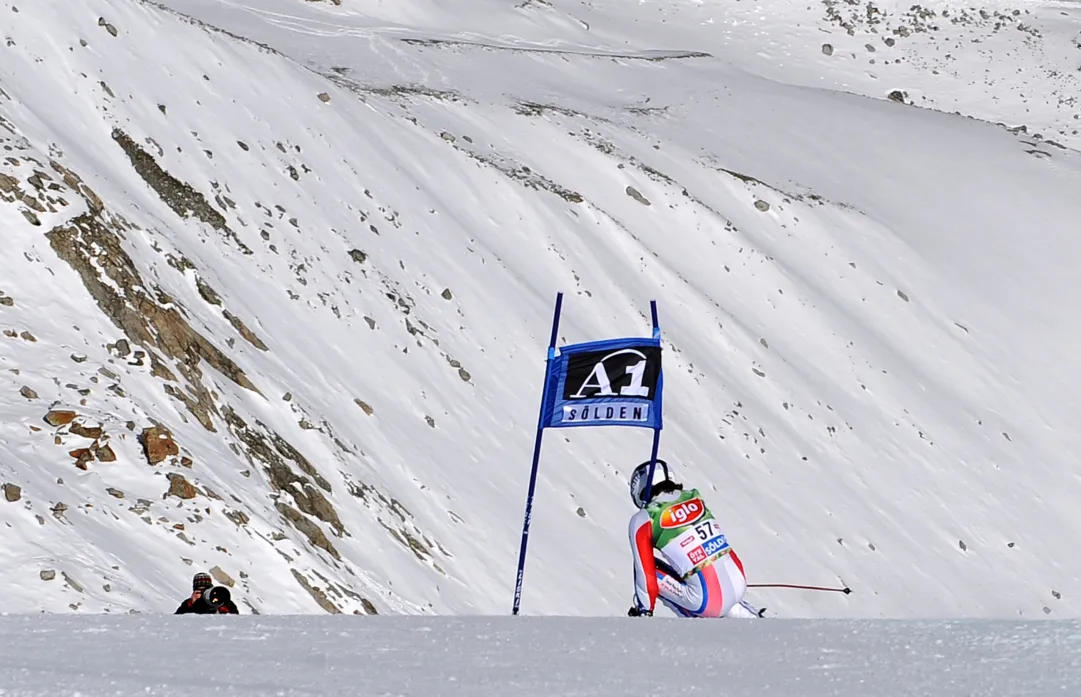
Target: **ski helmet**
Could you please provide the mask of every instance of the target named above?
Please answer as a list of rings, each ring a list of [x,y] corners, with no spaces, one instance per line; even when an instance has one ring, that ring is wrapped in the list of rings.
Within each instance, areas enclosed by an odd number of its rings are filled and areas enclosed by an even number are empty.
[[[645,508],[648,502],[646,498],[648,488],[651,498],[658,484],[665,481],[675,483],[670,476],[667,462],[657,458],[652,479],[652,485],[649,486],[648,478],[651,465],[651,461],[645,461],[635,468],[630,479],[630,492],[632,500],[636,507],[640,509]]]

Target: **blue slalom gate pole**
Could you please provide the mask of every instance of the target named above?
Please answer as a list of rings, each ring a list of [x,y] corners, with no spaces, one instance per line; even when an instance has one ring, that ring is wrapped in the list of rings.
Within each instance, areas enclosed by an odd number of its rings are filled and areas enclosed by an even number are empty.
[[[647,485],[645,493],[645,502],[651,501],[652,491],[652,482],[658,456],[661,431],[660,427],[654,430],[650,463],[647,480]],[[652,334],[655,339],[660,339],[660,331],[658,317],[657,304],[655,300],[651,300],[650,305],[651,309],[652,327]]]
[[[529,484],[526,501],[517,572],[512,614],[517,616],[519,613],[530,524],[532,507],[538,471],[544,427],[543,419],[544,411],[544,401],[542,398],[538,423]],[[558,336],[558,329],[562,305],[563,293],[559,292],[556,299],[551,336],[545,370],[544,388],[542,394],[548,394],[549,367],[552,360],[555,356],[555,349]]]

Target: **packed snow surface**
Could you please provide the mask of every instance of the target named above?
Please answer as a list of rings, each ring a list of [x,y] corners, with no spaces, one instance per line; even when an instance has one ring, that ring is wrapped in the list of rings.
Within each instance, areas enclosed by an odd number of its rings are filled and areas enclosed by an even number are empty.
[[[1073,621],[1022,622],[1010,621],[704,621],[567,618],[205,618],[96,618],[0,616],[0,694],[4,697],[201,697],[208,694],[241,697],[363,696],[432,697],[455,695],[466,697],[617,697],[674,694],[719,697],[1047,697],[1081,693],[1081,625]]]
[[[749,599],[785,617],[1081,617],[1081,429],[1081,155],[1078,151],[1081,4],[1069,2],[867,2],[547,0],[340,0],[0,0],[0,610],[34,612],[171,612],[201,569],[230,585],[244,613],[506,613],[509,609],[553,297],[566,292],[561,343],[648,333],[648,300],[657,298],[665,341],[665,425],[661,451],[681,480],[702,490],[754,581],[849,585],[854,594],[757,591]],[[630,604],[627,474],[648,455],[648,431],[598,429],[546,434],[522,608],[529,614],[618,615]],[[859,642],[903,642],[860,629]],[[764,648],[772,629],[744,629]],[[969,651],[991,651],[973,634]]]

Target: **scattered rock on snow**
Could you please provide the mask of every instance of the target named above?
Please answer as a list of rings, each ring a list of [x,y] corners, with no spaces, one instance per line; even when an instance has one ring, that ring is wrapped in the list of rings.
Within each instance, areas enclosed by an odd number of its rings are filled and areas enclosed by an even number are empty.
[[[110,445],[106,444],[94,449],[94,453],[98,461],[106,463],[115,462],[117,458]]]
[[[170,456],[175,456],[179,454],[179,448],[169,432],[161,426],[153,426],[143,430],[139,437],[149,464],[156,465],[160,463]]]
[[[209,571],[210,575],[220,584],[230,587],[235,587],[235,580],[219,566],[214,566]]]
[[[83,592],[83,586],[71,576],[67,573],[62,571],[61,573],[62,577],[66,584],[74,590],[81,593]]]
[[[93,451],[89,448],[78,448],[69,452],[70,456],[75,459],[75,466],[80,469],[85,470],[87,469],[87,464],[94,459]]]
[[[834,49],[832,45],[828,43],[824,43],[821,48],[823,54],[827,56],[833,56]]]
[[[755,208],[762,212],[766,212],[770,210],[770,204],[763,200],[759,199],[754,202]]]
[[[23,386],[20,390],[20,395],[29,400],[38,399],[38,394],[31,388],[27,386]]]
[[[633,187],[628,185],[625,190],[626,194],[643,205],[647,206],[651,206],[651,202],[643,195]]]
[[[118,35],[118,31],[115,26],[108,22],[102,17],[99,17],[98,22],[98,26],[103,27],[113,36],[115,37]]]
[[[42,570],[38,573],[41,580],[48,581],[54,580],[56,578],[56,574],[55,570]]]
[[[199,492],[193,484],[191,484],[184,476],[174,473],[167,474],[170,484],[168,494],[186,500],[195,498]]]
[[[94,440],[101,438],[103,434],[103,430],[100,426],[92,427],[88,427],[78,422],[73,422],[68,430],[71,434]]]
[[[50,410],[44,417],[45,422],[54,427],[60,427],[71,423],[77,416],[76,412],[69,410]]]
[[[317,95],[320,100],[324,103],[328,103],[330,100],[330,96],[328,93],[324,92]]]
[[[19,501],[21,498],[21,489],[18,485],[11,483],[4,483],[0,488],[2,491],[6,501],[12,503]]]

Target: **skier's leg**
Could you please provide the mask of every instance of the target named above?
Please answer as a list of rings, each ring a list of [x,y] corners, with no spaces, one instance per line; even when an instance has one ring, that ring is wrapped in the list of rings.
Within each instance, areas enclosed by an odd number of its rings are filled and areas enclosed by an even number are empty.
[[[700,571],[684,581],[672,574],[667,573],[658,568],[657,574],[659,598],[668,607],[681,616],[688,617],[700,616],[709,603],[707,588],[703,575]]]
[[[716,568],[725,601],[720,616],[739,618],[755,618],[759,616],[757,610],[743,599],[747,589],[746,581],[741,562],[733,551],[713,564]]]

